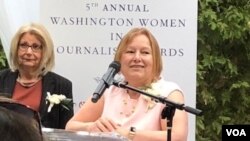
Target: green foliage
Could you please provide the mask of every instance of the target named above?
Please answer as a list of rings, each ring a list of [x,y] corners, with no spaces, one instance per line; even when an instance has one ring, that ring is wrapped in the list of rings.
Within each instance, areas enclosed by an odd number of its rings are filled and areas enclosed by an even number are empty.
[[[8,67],[7,59],[3,49],[3,47],[0,39],[0,70]]]
[[[250,70],[250,0],[199,0],[198,21],[198,36],[197,85],[197,108],[203,110],[204,115],[197,117],[196,126],[196,141],[221,141],[221,129],[223,124],[250,124]]]

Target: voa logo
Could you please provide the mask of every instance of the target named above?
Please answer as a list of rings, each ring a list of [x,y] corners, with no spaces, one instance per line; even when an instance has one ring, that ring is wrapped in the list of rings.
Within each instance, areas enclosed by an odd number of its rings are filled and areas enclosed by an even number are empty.
[[[228,136],[246,136],[246,133],[244,129],[226,129],[226,132]]]

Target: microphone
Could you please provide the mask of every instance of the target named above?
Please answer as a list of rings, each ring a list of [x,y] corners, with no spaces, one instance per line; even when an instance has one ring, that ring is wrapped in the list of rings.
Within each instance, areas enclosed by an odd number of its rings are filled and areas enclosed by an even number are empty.
[[[108,70],[107,71],[102,77],[94,93],[93,94],[92,98],[92,102],[96,103],[102,95],[106,88],[107,88],[113,83],[113,79],[116,73],[118,73],[120,70],[120,63],[116,61],[113,61],[109,66]]]

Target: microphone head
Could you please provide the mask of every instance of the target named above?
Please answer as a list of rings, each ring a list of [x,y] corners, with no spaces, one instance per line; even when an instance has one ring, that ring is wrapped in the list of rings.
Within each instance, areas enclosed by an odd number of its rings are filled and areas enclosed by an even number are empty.
[[[114,68],[115,69],[115,73],[118,73],[120,70],[121,65],[120,64],[118,61],[114,61],[108,66]]]

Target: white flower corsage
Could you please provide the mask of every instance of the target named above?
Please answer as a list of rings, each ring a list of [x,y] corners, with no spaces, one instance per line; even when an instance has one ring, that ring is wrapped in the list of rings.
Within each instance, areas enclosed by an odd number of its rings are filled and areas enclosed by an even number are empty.
[[[72,100],[73,99],[66,98],[66,96],[61,94],[60,95],[56,94],[52,94],[51,96],[50,92],[47,92],[46,103],[46,105],[49,101],[49,106],[47,111],[50,112],[54,105],[57,104],[61,104],[65,109],[69,110],[72,108],[68,105],[71,104]]]
[[[156,96],[160,96],[160,87],[159,83],[151,83],[151,85],[140,88],[142,90],[149,94]],[[147,110],[149,110],[153,108],[156,104],[156,101],[152,98],[148,96],[144,95],[143,94],[143,98],[147,101],[148,105],[147,103]]]

